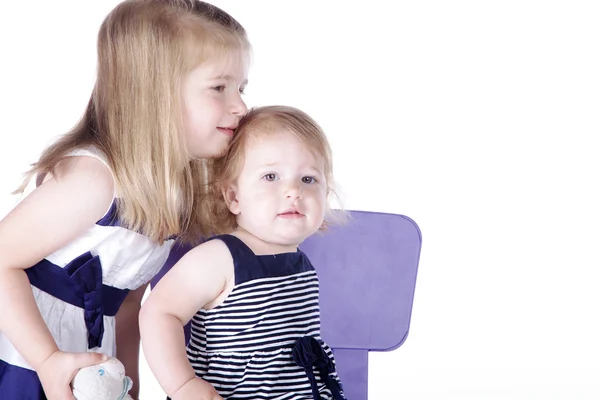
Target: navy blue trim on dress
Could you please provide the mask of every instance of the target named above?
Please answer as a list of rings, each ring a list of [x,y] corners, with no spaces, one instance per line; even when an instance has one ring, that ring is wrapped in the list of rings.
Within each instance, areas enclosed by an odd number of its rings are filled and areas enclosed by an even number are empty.
[[[32,267],[25,270],[31,284],[37,288],[63,301],[80,308],[84,309],[84,315],[86,326],[88,330],[88,348],[100,347],[104,331],[103,316],[115,316],[128,293],[129,289],[120,289],[102,284],[102,267],[99,256],[92,256],[91,252],[86,252],[62,268],[45,259],[41,261]]]
[[[332,361],[326,353],[319,342],[314,337],[304,336],[295,341],[292,352],[292,356],[296,364],[304,369],[310,382],[314,400],[319,400],[321,399],[314,373],[314,368],[319,374],[321,379],[325,385],[331,392],[334,400],[344,400],[341,384],[331,376],[335,371],[335,367]]]
[[[207,240],[219,239],[224,242],[230,250],[234,263],[234,269],[235,285],[261,278],[272,278],[311,271],[315,270],[307,256],[299,249],[295,252],[279,254],[261,255],[256,255],[241,239],[232,235],[226,234],[213,237]]]
[[[45,400],[46,398],[40,381],[35,371],[10,364],[0,359],[0,398],[3,400],[15,400],[32,399]]]
[[[101,219],[96,222],[96,225],[103,226],[122,226],[119,219],[118,212],[117,199],[115,198],[112,203],[108,211]]]

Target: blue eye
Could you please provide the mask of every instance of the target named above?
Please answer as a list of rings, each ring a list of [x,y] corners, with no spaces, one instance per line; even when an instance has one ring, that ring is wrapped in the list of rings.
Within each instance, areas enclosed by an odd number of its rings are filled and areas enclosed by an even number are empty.
[[[316,183],[316,178],[311,176],[306,176],[302,178],[302,182],[308,184]]]
[[[277,180],[277,175],[274,173],[268,173],[263,176],[263,180],[264,179],[267,181],[273,181]]]
[[[102,368],[98,370],[99,375],[101,376],[105,375],[105,370]]]

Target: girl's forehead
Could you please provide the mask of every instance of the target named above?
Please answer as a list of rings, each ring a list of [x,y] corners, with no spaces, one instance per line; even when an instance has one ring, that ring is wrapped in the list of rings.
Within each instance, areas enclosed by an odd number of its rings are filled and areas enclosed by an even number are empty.
[[[248,71],[251,61],[250,53],[244,49],[220,49],[215,51],[205,59],[205,62],[209,62],[214,65],[222,69],[231,69]]]
[[[223,79],[235,81],[239,80],[245,82],[247,81],[248,69],[241,61],[225,57],[223,58],[219,58],[208,60],[199,64],[192,72],[190,75],[205,79]]]
[[[276,132],[259,134],[248,137],[245,147],[245,164],[250,165],[262,165],[277,164],[300,163],[313,165],[322,168],[324,161],[323,156],[306,143],[301,142],[297,137],[290,133],[284,131],[282,132]]]
[[[273,149],[284,149],[292,147],[296,148],[299,147],[307,147],[298,140],[295,136],[283,129],[270,129],[266,126],[265,129],[261,132],[260,128],[255,130],[247,139],[246,146],[246,150],[251,153],[258,150],[263,151],[267,151]]]
[[[224,54],[222,54],[212,59],[213,64],[223,70],[235,71],[239,71],[247,74],[250,65],[250,61],[249,56],[245,55],[243,51],[231,51]]]

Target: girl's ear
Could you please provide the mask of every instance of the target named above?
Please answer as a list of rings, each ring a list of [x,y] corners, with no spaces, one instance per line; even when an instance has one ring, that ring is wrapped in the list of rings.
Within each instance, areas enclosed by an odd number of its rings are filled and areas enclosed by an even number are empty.
[[[239,204],[239,200],[238,202],[236,191],[237,193],[237,187],[233,184],[227,184],[223,189],[223,195],[226,203],[228,207],[232,214],[237,215],[240,213]]]

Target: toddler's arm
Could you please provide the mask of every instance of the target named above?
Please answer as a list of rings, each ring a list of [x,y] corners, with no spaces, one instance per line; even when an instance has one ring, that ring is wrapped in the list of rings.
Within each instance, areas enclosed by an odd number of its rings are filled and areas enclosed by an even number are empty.
[[[186,253],[159,282],[154,288],[142,306],[140,314],[140,327],[143,350],[150,367],[164,391],[175,400],[191,398],[199,399],[220,399],[212,386],[197,377],[186,356],[183,326],[192,319],[196,312],[208,305],[224,291],[233,276],[233,261],[227,246],[221,240],[213,240],[202,244]]]

